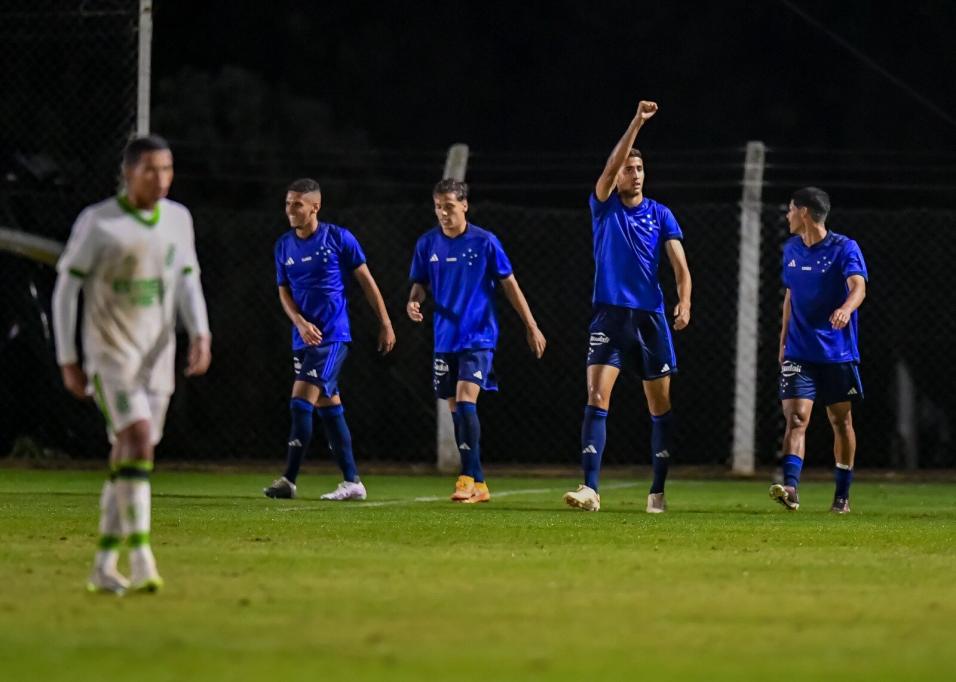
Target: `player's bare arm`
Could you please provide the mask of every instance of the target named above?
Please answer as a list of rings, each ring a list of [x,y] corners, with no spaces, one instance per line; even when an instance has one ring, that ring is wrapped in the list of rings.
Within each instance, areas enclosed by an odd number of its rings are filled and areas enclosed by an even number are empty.
[[[546,339],[538,327],[525,297],[513,273],[500,281],[505,296],[519,315],[526,328],[526,336],[529,347],[534,355],[540,359],[545,351]]]
[[[298,306],[293,299],[290,289],[285,286],[279,286],[279,296],[282,307],[287,316],[297,328],[304,342],[315,347],[322,342],[322,335],[320,330],[303,316]]]
[[[426,289],[421,283],[414,283],[411,288],[408,301],[406,307],[406,312],[409,318],[415,322],[422,322],[424,318],[421,312],[421,303],[425,300],[426,294]]]
[[[642,100],[639,104],[636,113],[625,132],[612,151],[604,169],[595,186],[595,195],[600,202],[606,201],[614,189],[618,173],[625,162],[637,136],[638,132],[645,122],[653,116],[658,111],[658,105],[654,102]]]
[[[383,298],[371,273],[366,264],[362,264],[354,270],[353,275],[359,284],[367,301],[378,319],[380,325],[377,349],[380,353],[386,354],[392,350],[396,342],[396,338],[392,326]]]
[[[691,303],[692,281],[684,250],[681,241],[674,239],[665,242],[665,248],[675,276],[678,298],[678,302],[674,309],[673,314],[674,319],[673,328],[678,331],[682,330],[688,326],[691,315]]]
[[[790,290],[788,287],[785,292],[784,302],[782,308],[782,319],[778,355],[778,360],[779,364],[783,364],[785,352],[787,333],[791,311]]]
[[[862,303],[866,294],[866,283],[864,278],[859,275],[853,275],[846,279],[849,290],[847,298],[843,305],[832,313],[829,320],[834,329],[843,329],[849,322],[853,313]]]

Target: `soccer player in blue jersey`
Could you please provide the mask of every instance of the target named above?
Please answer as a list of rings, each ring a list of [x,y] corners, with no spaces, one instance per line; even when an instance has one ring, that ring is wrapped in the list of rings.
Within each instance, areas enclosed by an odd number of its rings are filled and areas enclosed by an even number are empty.
[[[352,442],[338,388],[338,377],[351,342],[346,296],[347,275],[354,277],[379,321],[378,350],[386,354],[394,347],[395,337],[383,299],[366,263],[366,258],[356,238],[345,227],[318,221],[322,195],[317,181],[307,178],[293,181],[286,193],[286,213],[291,229],[277,240],[274,251],[280,302],[292,325],[293,364],[295,375],[290,406],[291,424],[285,473],[263,491],[270,498],[293,498],[296,494],[296,482],[302,460],[312,439],[313,410],[317,413],[323,424],[330,449],[337,459],[344,478],[334,490],[321,496],[324,501],[365,500],[367,492],[358,474],[352,450]]]
[[[422,322],[421,304],[426,296],[426,287],[430,288],[435,301],[434,332],[433,385],[438,398],[447,400],[452,413],[462,466],[451,500],[468,504],[487,502],[491,499],[480,461],[480,426],[476,406],[480,390],[498,390],[492,364],[498,337],[498,326],[494,303],[494,292],[498,284],[526,327],[527,343],[536,357],[541,358],[547,342],[537,325],[513,272],[512,266],[500,242],[494,234],[468,222],[468,186],[463,182],[447,179],[436,184],[433,191],[434,209],[439,225],[420,237],[415,248],[410,275],[412,285],[406,310],[411,321]]]
[[[856,446],[851,411],[852,404],[863,399],[863,389],[858,369],[859,364],[857,311],[865,296],[868,276],[862,252],[854,240],[829,230],[824,223],[831,207],[829,197],[822,189],[807,187],[793,192],[787,216],[791,238],[783,245],[782,278],[786,291],[783,305],[779,355],[780,366],[779,395],[786,420],[783,448],[784,483],[771,485],[770,496],[791,511],[799,508],[798,486],[805,453],[805,437],[814,401],[823,401],[834,435],[835,493],[831,511],[842,514],[850,511],[849,496]]]
[[[584,483],[563,496],[567,505],[590,512],[600,510],[599,475],[606,437],[606,424],[612,391],[626,358],[633,357],[639,366],[652,423],[651,446],[653,477],[646,504],[647,513],[660,513],[666,510],[664,487],[671,455],[674,425],[669,392],[671,375],[677,371],[676,355],[664,309],[664,299],[658,277],[660,259],[666,253],[675,274],[678,302],[673,311],[673,329],[682,331],[690,322],[692,281],[682,245],[683,234],[672,212],[665,206],[643,195],[645,170],[641,153],[632,146],[640,129],[659,109],[655,102],[641,101],[629,126],[613,150],[590,198],[592,221],[595,276],[587,365],[588,401],[583,419],[581,448]]]

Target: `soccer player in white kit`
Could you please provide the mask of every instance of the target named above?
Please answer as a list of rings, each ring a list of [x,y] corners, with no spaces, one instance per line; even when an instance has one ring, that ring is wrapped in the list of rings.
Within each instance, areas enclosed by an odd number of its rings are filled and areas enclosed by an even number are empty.
[[[99,543],[88,585],[89,591],[121,594],[128,590],[155,592],[164,584],[156,567],[149,540],[151,505],[149,475],[153,468],[154,447],[161,440],[168,402],[174,389],[175,333],[176,310],[181,314],[191,338],[186,376],[204,375],[211,361],[210,332],[199,274],[191,213],[183,206],[166,198],[173,176],[173,157],[166,141],[154,135],[131,140],[123,154],[124,193],[88,207],[79,215],[57,267],[58,275],[53,300],[54,328],[58,360],[66,388],[76,397],[84,400],[92,393],[105,419],[111,447],[109,477],[103,486],[100,501]],[[84,292],[82,323],[83,360],[81,364],[75,343],[79,292]],[[117,570],[119,548],[125,538],[130,550],[130,580]]]

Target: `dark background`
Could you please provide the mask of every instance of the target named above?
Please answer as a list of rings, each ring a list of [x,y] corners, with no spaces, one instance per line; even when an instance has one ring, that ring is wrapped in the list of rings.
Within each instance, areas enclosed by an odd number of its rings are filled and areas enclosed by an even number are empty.
[[[830,191],[835,209],[828,224],[860,241],[873,277],[860,320],[867,401],[856,411],[862,466],[906,466],[896,422],[896,372],[905,365],[916,384],[921,466],[954,466],[951,338],[956,332],[951,264],[956,261],[956,121],[956,6],[948,2],[754,2],[528,3],[505,8],[483,3],[157,2],[153,38],[151,127],[173,144],[177,173],[171,196],[193,210],[214,339],[214,363],[207,378],[179,382],[160,454],[177,459],[281,458],[288,426],[289,328],[276,299],[271,244],[287,228],[281,205],[288,181],[308,174],[323,183],[323,218],[350,227],[362,242],[395,324],[399,346],[385,359],[374,353],[375,320],[359,295],[351,298],[355,342],[341,382],[360,462],[434,462],[434,406],[430,386],[431,331],[404,318],[408,262],[416,237],[434,225],[429,200],[450,143],[468,143],[473,221],[499,234],[550,345],[543,361],[531,363],[516,316],[502,304],[502,341],[495,361],[503,391],[482,398],[484,458],[491,464],[576,465],[592,273],[586,195],[641,99],[656,99],[662,110],[641,132],[650,196],[671,206],[684,230],[695,287],[693,325],[676,339],[681,371],[673,390],[680,426],[677,462],[723,466],[729,457],[732,416],[741,179],[746,141],[761,140],[768,146],[763,192],[757,434],[759,464],[773,464],[783,429],[775,389],[783,209],[793,188],[814,183]],[[80,208],[115,191],[120,150],[135,124],[137,5],[131,0],[9,0],[0,11],[0,223],[62,241]],[[95,409],[69,399],[58,380],[49,328],[50,268],[0,252],[0,452],[52,451],[101,458],[106,446]],[[645,464],[649,426],[639,382],[629,375],[615,390],[606,463]],[[830,433],[820,412],[811,430],[808,463],[830,463]],[[669,302],[674,288],[666,266],[661,273]]]

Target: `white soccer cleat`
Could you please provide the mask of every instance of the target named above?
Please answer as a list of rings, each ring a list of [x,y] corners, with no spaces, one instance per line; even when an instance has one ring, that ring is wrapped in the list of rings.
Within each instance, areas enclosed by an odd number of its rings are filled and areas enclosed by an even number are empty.
[[[337,501],[358,500],[365,500],[367,496],[367,492],[363,483],[357,482],[342,481],[338,485],[335,490],[320,496],[321,500]]]
[[[574,508],[589,511],[597,512],[600,508],[600,495],[593,489],[588,486],[582,484],[574,491],[570,491],[564,494],[563,498],[566,504]]]
[[[119,571],[101,568],[94,568],[87,583],[86,590],[92,593],[106,593],[121,596],[129,589],[130,583]]]
[[[657,514],[667,512],[667,506],[665,496],[663,492],[660,493],[649,493],[647,499],[646,512],[648,513]]]

